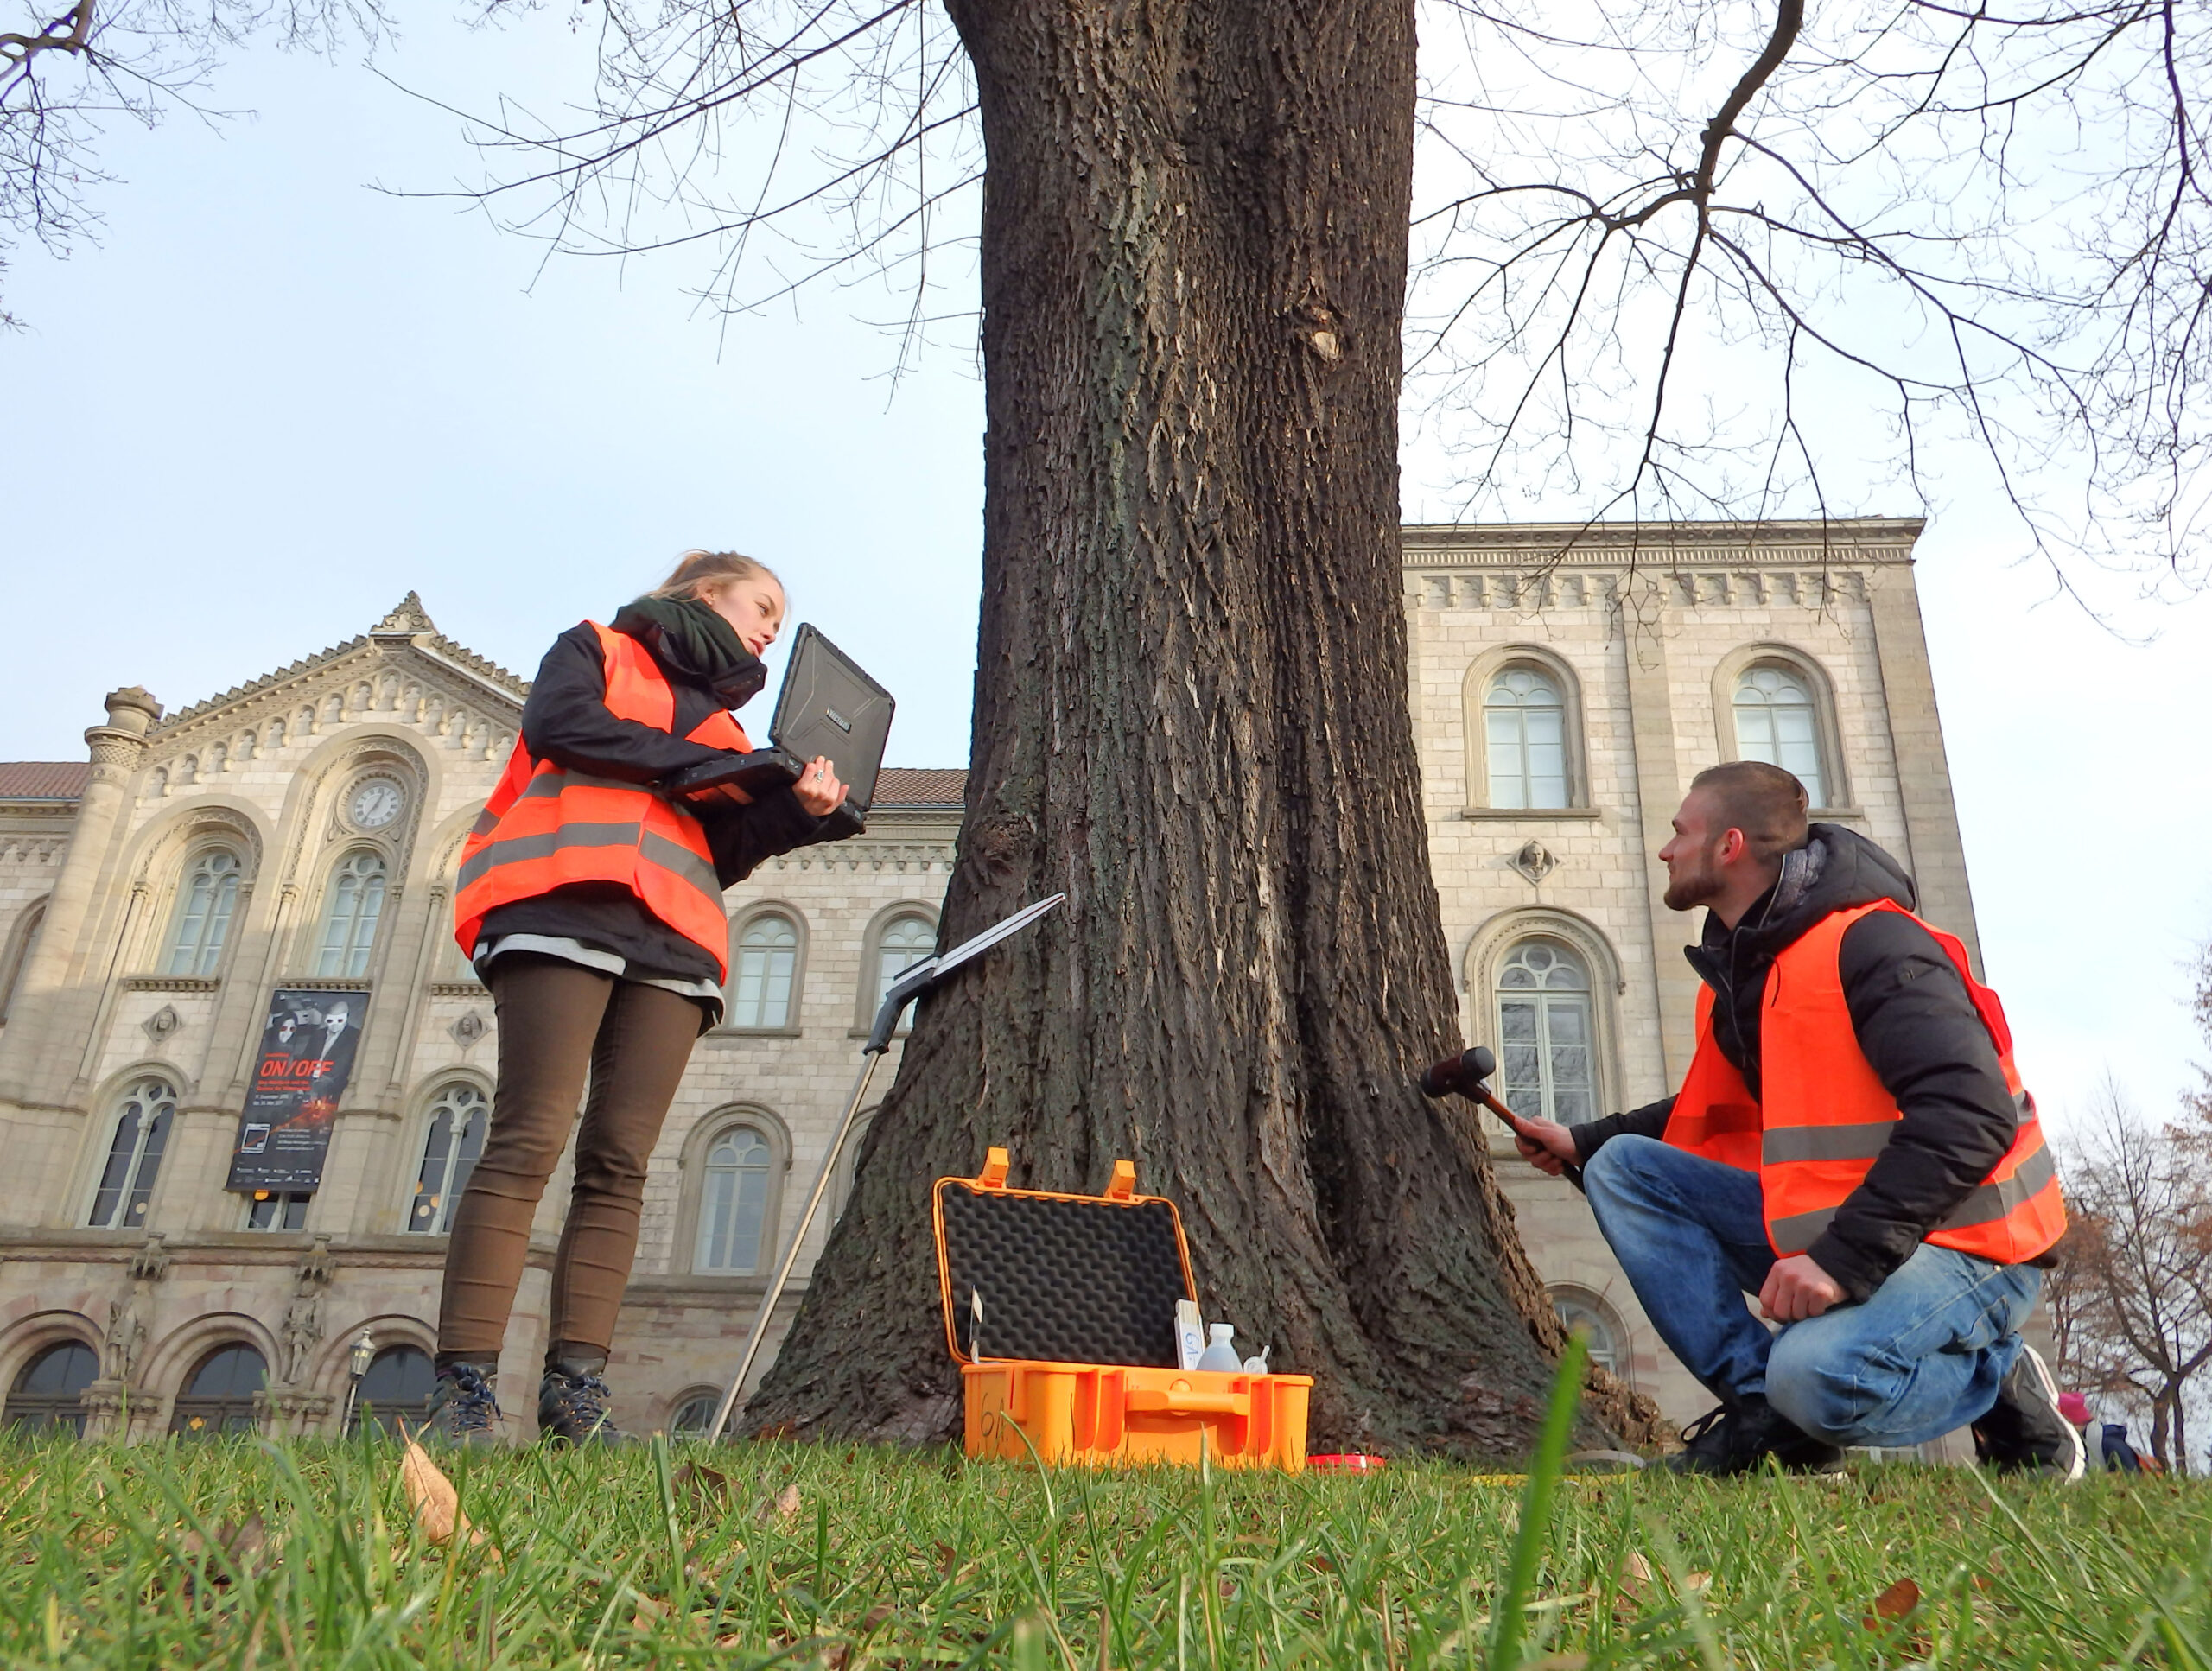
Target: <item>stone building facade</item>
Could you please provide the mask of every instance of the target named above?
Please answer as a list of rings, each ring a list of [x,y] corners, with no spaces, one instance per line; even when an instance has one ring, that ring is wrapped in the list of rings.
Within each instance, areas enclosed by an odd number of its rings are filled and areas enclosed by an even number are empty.
[[[9,1417],[139,1436],[258,1423],[290,1432],[334,1431],[354,1391],[372,1407],[413,1398],[427,1376],[446,1216],[480,1135],[496,1045],[490,1002],[449,938],[458,849],[512,744],[525,684],[438,633],[413,594],[365,635],[171,715],[135,687],[111,695],[85,763],[0,765],[0,1121],[13,1164],[0,1174],[0,1379]],[[1656,852],[1688,778],[1715,760],[1756,753],[1820,779],[1821,816],[1861,830],[1915,868],[1929,915],[1976,943],[1910,563],[1916,522],[1760,527],[1408,527],[1404,538],[1412,702],[1439,892],[1469,1038],[1497,1045],[1516,1101],[1573,1119],[1662,1096],[1687,1062],[1694,986],[1680,953],[1694,919],[1665,912]],[[930,948],[960,821],[961,772],[890,771],[863,838],[772,861],[732,893],[730,1013],[696,1049],[651,1171],[642,1242],[610,1373],[621,1423],[641,1431],[690,1426],[728,1369],[859,1066],[858,1043],[887,978]],[[320,1187],[307,1199],[226,1191],[241,1109],[277,993],[368,994]],[[1536,1266],[1624,1375],[1684,1419],[1705,1399],[1654,1338],[1578,1197],[1523,1166],[1501,1137],[1497,1158]],[[556,1176],[541,1215],[502,1369],[510,1390],[534,1387],[564,1176]]]

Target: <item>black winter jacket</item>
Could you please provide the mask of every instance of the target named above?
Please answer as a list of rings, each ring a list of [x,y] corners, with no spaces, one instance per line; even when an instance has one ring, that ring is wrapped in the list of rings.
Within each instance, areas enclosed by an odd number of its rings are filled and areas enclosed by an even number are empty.
[[[543,659],[524,708],[520,732],[531,757],[596,775],[649,785],[723,752],[684,738],[721,704],[701,681],[655,653],[676,699],[673,728],[668,732],[616,716],[607,708],[605,661],[597,635],[588,622],[561,634]],[[582,883],[495,908],[486,914],[480,944],[514,932],[567,937],[621,955],[635,975],[713,981],[717,972],[710,954],[648,912],[628,888],[614,883]],[[805,811],[789,788],[759,796],[747,806],[721,799],[685,804],[701,820],[722,886],[734,885],[769,856],[830,838],[825,822]]]
[[[1883,1152],[1808,1253],[1856,1302],[1866,1299],[1994,1167],[2014,1140],[2016,1115],[1993,1039],[1949,958],[1923,926],[1894,912],[1861,918],[1841,937],[1840,974],[1858,1044],[1903,1115]],[[1685,949],[1688,958],[1713,993],[1715,1044],[1757,1096],[1761,1086],[1760,1021],[1767,976],[1776,956],[1823,918],[1837,911],[1889,899],[1911,909],[1917,897],[1911,879],[1885,851],[1847,829],[1815,823],[1808,846],[1809,879],[1799,886],[1789,873],[1729,931],[1708,912],[1700,946]],[[1661,1137],[1672,1106],[1673,1098],[1573,1128],[1579,1153],[1586,1163],[1610,1137],[1624,1132]]]

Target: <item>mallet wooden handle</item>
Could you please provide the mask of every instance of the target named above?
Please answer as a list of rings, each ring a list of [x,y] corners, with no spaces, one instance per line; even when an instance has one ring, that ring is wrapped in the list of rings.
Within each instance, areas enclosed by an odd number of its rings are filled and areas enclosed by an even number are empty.
[[[1434,1064],[1421,1075],[1421,1085],[1425,1093],[1436,1097],[1453,1090],[1482,1106],[1504,1122],[1518,1138],[1522,1137],[1522,1118],[1482,1083],[1495,1068],[1494,1055],[1484,1046],[1477,1045],[1459,1056]],[[1573,1161],[1562,1160],[1562,1172],[1579,1191],[1583,1187],[1581,1166]]]

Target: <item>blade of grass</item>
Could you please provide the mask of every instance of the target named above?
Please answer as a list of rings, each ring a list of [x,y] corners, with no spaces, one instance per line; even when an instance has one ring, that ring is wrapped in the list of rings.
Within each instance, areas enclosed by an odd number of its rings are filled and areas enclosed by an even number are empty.
[[[1552,1501],[1579,1402],[1587,1350],[1587,1336],[1579,1330],[1571,1335],[1555,1379],[1523,1497],[1521,1515],[1505,1581],[1497,1610],[1489,1661],[1491,1671],[1516,1671],[1521,1661],[1528,1604],[1549,1529]]]

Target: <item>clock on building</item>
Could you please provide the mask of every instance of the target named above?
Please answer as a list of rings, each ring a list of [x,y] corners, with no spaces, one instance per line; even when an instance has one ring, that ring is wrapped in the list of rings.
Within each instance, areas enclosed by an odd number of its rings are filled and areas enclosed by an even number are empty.
[[[347,817],[359,828],[368,830],[379,829],[391,823],[402,811],[405,801],[399,785],[387,779],[372,778],[356,785],[347,803]]]

